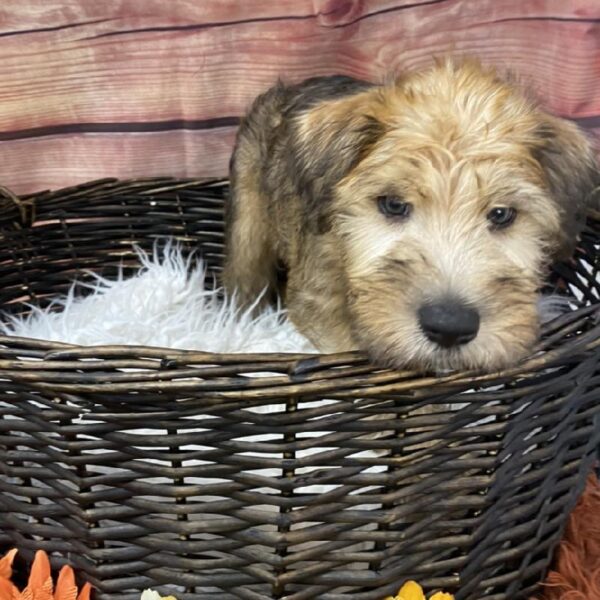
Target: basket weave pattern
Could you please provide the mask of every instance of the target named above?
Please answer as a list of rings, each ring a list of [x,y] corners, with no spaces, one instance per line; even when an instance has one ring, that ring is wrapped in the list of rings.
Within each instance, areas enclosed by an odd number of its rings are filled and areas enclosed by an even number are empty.
[[[137,600],[141,588],[174,589],[180,599],[380,600],[410,577],[430,589],[454,591],[458,600],[510,600],[527,597],[544,574],[567,517],[583,487],[600,438],[596,420],[600,398],[599,353],[598,220],[591,219],[573,263],[557,267],[549,285],[584,297],[584,306],[548,325],[535,354],[522,365],[498,374],[463,373],[436,378],[376,369],[359,353],[318,356],[294,355],[224,355],[141,347],[76,347],[54,342],[0,337],[0,543],[17,545],[26,556],[41,547],[52,554],[57,565],[68,560],[98,589],[98,600]],[[136,267],[134,243],[151,252],[155,240],[170,236],[204,257],[213,273],[218,273],[223,251],[222,214],[225,182],[154,180],[123,182],[110,180],[19,199],[5,192],[0,202],[0,308],[15,313],[27,312],[27,302],[42,306],[93,270],[107,276]]]

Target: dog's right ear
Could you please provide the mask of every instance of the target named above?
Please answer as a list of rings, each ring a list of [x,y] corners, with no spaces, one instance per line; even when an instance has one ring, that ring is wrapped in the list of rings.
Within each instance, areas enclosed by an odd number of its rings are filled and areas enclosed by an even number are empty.
[[[288,171],[292,177],[295,190],[304,201],[308,228],[315,233],[323,233],[331,229],[330,206],[335,187],[367,154],[384,132],[384,125],[377,115],[381,108],[376,90],[370,90],[339,99],[323,102],[296,118],[294,140],[287,153]]]
[[[561,216],[561,237],[554,258],[565,259],[571,256],[579,234],[584,227],[587,214],[590,209],[600,209],[600,172],[591,143],[575,124],[547,114],[537,130],[536,145],[533,155],[542,168],[550,192]]]

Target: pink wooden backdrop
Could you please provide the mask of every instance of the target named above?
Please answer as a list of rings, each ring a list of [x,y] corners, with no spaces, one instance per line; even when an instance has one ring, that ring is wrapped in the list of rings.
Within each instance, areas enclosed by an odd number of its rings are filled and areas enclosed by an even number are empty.
[[[0,182],[20,193],[62,186],[104,176],[128,177],[162,175],[182,176],[225,175],[238,117],[252,98],[281,76],[290,80],[337,72],[377,80],[388,70],[428,64],[433,56],[447,53],[476,55],[489,62],[515,68],[536,88],[552,112],[579,120],[582,125],[600,134],[600,0],[1,0],[0,11]]]

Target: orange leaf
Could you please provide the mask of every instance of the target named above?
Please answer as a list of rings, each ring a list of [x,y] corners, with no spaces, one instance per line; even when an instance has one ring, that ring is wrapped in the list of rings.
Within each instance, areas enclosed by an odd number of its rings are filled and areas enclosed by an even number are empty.
[[[54,595],[54,600],[77,600],[77,588],[73,571],[70,566],[63,566],[59,573],[59,574]]]
[[[34,560],[31,569],[28,582],[28,586],[32,589],[40,589],[44,587],[48,579],[51,579],[51,569],[49,560],[46,552],[42,550],[38,550],[35,554]]]
[[[0,577],[10,579],[12,575],[12,565],[15,557],[17,553],[17,549],[11,549],[7,554],[0,559]]]
[[[53,585],[51,575],[50,563],[47,555],[44,551],[40,550],[36,552],[31,569],[27,587],[23,590],[22,595],[25,600],[54,600],[53,595]]]
[[[90,600],[91,588],[92,590],[90,583],[85,583],[77,599],[78,600]]]
[[[21,600],[21,596],[18,590],[8,579],[0,578],[0,600]]]

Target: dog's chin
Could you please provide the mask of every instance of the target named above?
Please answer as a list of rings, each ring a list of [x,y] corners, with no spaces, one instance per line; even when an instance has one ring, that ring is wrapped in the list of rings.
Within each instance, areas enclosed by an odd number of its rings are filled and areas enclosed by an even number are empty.
[[[479,347],[474,343],[456,348],[444,349],[429,344],[418,352],[413,348],[388,348],[382,351],[380,346],[367,352],[373,362],[387,368],[398,370],[410,370],[420,373],[441,376],[459,372],[493,373],[501,371],[516,365],[530,353],[531,348],[525,345],[517,347],[511,346],[497,348],[493,351]]]

